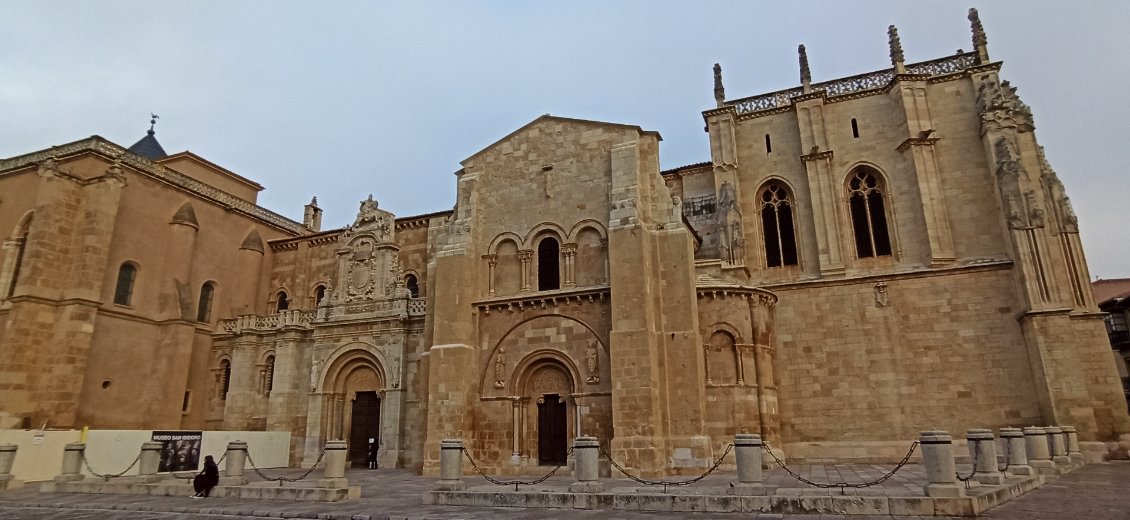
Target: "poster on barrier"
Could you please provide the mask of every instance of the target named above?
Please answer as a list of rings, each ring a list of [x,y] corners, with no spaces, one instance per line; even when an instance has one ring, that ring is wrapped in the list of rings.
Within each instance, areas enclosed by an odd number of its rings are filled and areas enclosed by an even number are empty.
[[[152,441],[162,443],[162,447],[158,470],[160,472],[193,471],[198,470],[202,438],[202,431],[154,431],[152,435]]]

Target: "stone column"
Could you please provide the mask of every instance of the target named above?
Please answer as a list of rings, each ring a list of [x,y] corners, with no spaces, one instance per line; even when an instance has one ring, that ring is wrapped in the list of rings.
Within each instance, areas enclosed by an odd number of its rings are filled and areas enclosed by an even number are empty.
[[[1039,427],[1026,427],[1023,429],[1026,445],[1026,452],[1029,464],[1036,471],[1041,474],[1054,474],[1054,463],[1050,460],[1049,447],[1045,430]]]
[[[488,292],[489,296],[496,296],[495,283],[495,272],[498,261],[497,255],[491,255],[484,255],[483,258],[487,261],[488,269],[487,283],[488,285]]]
[[[244,474],[247,451],[247,443],[239,440],[228,442],[225,457],[225,468],[224,475],[220,480],[220,485],[237,486],[246,484],[248,481]]]
[[[62,473],[54,478],[54,482],[69,482],[82,480],[85,476],[81,474],[81,467],[85,449],[85,443],[68,443],[65,448],[62,464]]]
[[[964,496],[964,490],[958,483],[956,479],[956,471],[953,453],[952,438],[945,430],[921,431],[919,442],[922,449],[922,456],[928,478],[928,482],[924,489],[927,497],[959,497]]]
[[[1000,428],[1000,435],[1006,444],[1007,472],[1015,475],[1026,476],[1035,474],[1032,467],[1028,465],[1028,461],[1024,436],[1023,432],[1018,428],[1006,428]]]
[[[1067,449],[1068,456],[1073,464],[1084,464],[1084,457],[1079,444],[1078,435],[1075,426],[1063,426],[1062,429],[1066,437]]]
[[[576,287],[575,274],[575,259],[577,248],[577,244],[573,243],[567,243],[562,245],[561,251],[564,258],[564,281],[562,286],[567,288]]]
[[[461,479],[462,475],[463,443],[460,439],[443,439],[440,446],[440,479],[432,489],[436,491],[461,491],[465,486]]]
[[[981,484],[994,485],[1000,485],[1004,483],[1005,479],[1004,475],[998,471],[995,438],[993,432],[988,429],[969,429],[967,433],[968,448],[974,467],[974,479]]]
[[[520,402],[516,397],[512,403],[512,431],[513,437],[511,463],[514,465],[520,465],[520,459]]]
[[[140,458],[138,464],[138,474],[146,480],[151,480],[156,479],[156,475],[158,470],[161,450],[163,446],[160,442],[144,442],[141,446]]]
[[[739,483],[729,489],[729,493],[735,495],[767,495],[767,489],[763,486],[762,463],[763,442],[761,436],[757,434],[736,434],[734,441],[734,447]]]
[[[325,449],[323,472],[323,477],[316,482],[319,488],[343,488],[348,487],[348,480],[344,476],[347,459],[347,445],[345,441],[341,440],[331,440],[326,442]]]
[[[599,442],[595,437],[587,436],[578,436],[574,441],[575,475],[578,480],[569,486],[569,491],[576,493],[597,493],[603,491],[603,484],[598,480]]]
[[[1071,465],[1071,458],[1067,455],[1065,437],[1061,428],[1056,426],[1050,426],[1045,428],[1048,438],[1048,442],[1053,462],[1057,465]]]
[[[519,250],[518,254],[521,264],[521,292],[528,292],[532,290],[530,280],[531,279],[530,266],[533,256],[533,250]]]
[[[0,491],[22,487],[22,482],[14,479],[11,473],[18,447],[10,444],[0,444]]]

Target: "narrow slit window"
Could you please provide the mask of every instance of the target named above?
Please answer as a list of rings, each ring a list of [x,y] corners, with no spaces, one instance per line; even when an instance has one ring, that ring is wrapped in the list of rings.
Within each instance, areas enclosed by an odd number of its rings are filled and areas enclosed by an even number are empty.
[[[772,147],[771,138],[769,134],[765,134],[765,146],[766,152],[767,154],[772,152]]]
[[[853,138],[859,138],[859,129],[857,120],[855,118],[851,119],[851,126],[852,130]]]
[[[114,303],[120,305],[126,306],[130,305],[131,298],[137,271],[137,267],[130,263],[123,263],[120,267],[114,297]]]

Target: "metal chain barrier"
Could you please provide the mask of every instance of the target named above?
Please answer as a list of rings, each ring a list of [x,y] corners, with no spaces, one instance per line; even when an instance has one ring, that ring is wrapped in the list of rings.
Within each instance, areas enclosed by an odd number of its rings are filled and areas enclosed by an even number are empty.
[[[312,466],[304,473],[300,476],[295,478],[281,477],[271,477],[265,474],[258,468],[256,466],[250,454],[249,450],[245,452],[248,463],[250,464],[253,471],[262,479],[268,481],[278,481],[280,488],[284,482],[296,482],[307,478],[314,470],[323,459],[326,452],[327,451],[323,448],[318,458]]]
[[[477,473],[491,483],[497,485],[514,485],[517,493],[519,485],[537,485],[547,480],[551,477],[561,468],[566,464],[559,465],[553,468],[550,472],[538,479],[528,481],[518,480],[499,480],[492,477],[483,472],[471,455],[467,448],[462,448],[462,452]],[[570,447],[566,455],[572,454],[574,448]]]
[[[841,482],[822,483],[816,482],[801,476],[786,465],[771,449],[768,444],[763,445],[763,449],[771,456],[778,466],[795,479],[801,482],[815,487],[824,489],[833,488],[839,488],[843,494],[845,488],[866,488],[881,484],[890,478],[905,466],[919,445],[919,441],[914,441],[902,459],[891,471],[876,479],[869,481],[855,483]]]
[[[82,460],[83,464],[90,473],[95,476],[103,479],[107,481],[112,478],[116,478],[121,477],[132,469],[138,462],[140,458],[140,452],[130,464],[127,468],[118,473],[112,474],[100,474],[92,469],[86,457],[85,451],[83,451]]]
[[[971,463],[971,467],[969,475],[962,477],[960,473],[955,472],[955,475],[958,480],[964,483],[967,490],[970,486],[970,482],[976,472],[976,465],[981,453],[980,443],[975,443],[973,457]]]
[[[734,447],[732,443],[728,444],[724,452],[707,471],[700,475],[690,479],[678,481],[656,480],[651,480],[643,479],[630,473],[614,460],[610,454],[602,446],[598,447],[602,455],[609,460],[610,464],[629,479],[641,484],[650,486],[655,485],[663,485],[665,494],[668,486],[687,486],[698,482],[715,471]]]

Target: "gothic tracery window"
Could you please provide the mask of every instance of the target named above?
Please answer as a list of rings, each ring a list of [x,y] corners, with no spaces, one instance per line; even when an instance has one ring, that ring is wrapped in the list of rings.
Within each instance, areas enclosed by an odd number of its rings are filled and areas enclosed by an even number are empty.
[[[132,293],[136,276],[137,268],[134,264],[127,262],[120,266],[113,300],[115,304],[129,306],[132,297]]]
[[[767,267],[775,267],[798,264],[797,247],[793,219],[793,202],[787,187],[782,183],[774,181],[766,186],[761,195],[761,211],[762,225]]]
[[[858,257],[862,258],[892,255],[885,205],[884,190],[877,172],[867,167],[860,167],[853,172],[847,183],[850,213]]]

